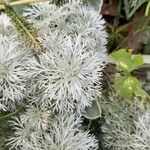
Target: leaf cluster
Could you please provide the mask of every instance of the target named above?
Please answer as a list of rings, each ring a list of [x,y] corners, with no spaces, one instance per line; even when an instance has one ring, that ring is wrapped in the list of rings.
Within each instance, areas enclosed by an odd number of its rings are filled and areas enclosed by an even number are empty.
[[[146,99],[147,95],[148,96],[146,92],[142,89],[142,86],[140,82],[136,78],[131,75],[131,72],[136,69],[142,65],[144,61],[142,55],[133,55],[131,54],[131,50],[127,51],[126,49],[121,49],[115,52],[114,52],[110,55],[113,60],[115,60],[117,67],[116,66],[117,70],[121,73],[117,73],[114,81],[114,85],[113,86],[118,95],[127,99],[132,99],[134,95],[135,96],[141,97],[142,99]]]

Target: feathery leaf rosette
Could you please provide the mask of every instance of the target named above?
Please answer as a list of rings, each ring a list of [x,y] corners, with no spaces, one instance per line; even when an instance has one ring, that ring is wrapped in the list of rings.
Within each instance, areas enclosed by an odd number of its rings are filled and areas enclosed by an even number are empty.
[[[38,137],[41,132],[36,130],[35,129],[30,127],[28,123],[29,122],[23,122],[25,121],[20,118],[15,118],[15,120],[13,121],[11,121],[11,125],[14,131],[14,135],[11,135],[14,137],[9,137],[9,139],[7,141],[7,145],[8,145],[11,147],[8,149],[19,150],[17,149],[22,150],[27,150],[27,148],[24,148],[28,146],[26,145],[30,145],[32,147],[31,143],[30,142],[34,140]],[[32,150],[31,147],[30,150]],[[29,146],[28,149],[29,150]]]
[[[136,133],[132,135],[131,143],[133,146],[133,150],[135,149],[136,150],[146,150],[150,148],[150,112],[149,110],[147,111],[142,115],[141,115],[135,123],[136,128],[135,132]]]
[[[95,100],[95,97],[100,94],[102,70],[105,64],[100,52],[93,52],[86,44],[78,35],[75,40],[68,36],[66,36],[63,40],[61,45],[53,50],[49,49],[44,55],[40,55],[40,59],[41,63],[39,64],[34,58],[28,61],[28,69],[29,75],[31,79],[31,83],[34,83],[34,86],[31,86],[30,92],[39,97],[32,99],[32,103],[34,100],[36,104],[40,104],[40,106],[46,107],[53,104],[54,109],[61,111],[69,110],[73,110],[75,108],[82,110],[87,106],[90,106],[92,101]]]
[[[17,41],[17,35],[12,35],[8,36],[0,34],[0,101],[1,105],[4,105],[9,107],[6,109],[10,109],[14,106],[12,105],[11,107],[11,104],[23,99],[26,95],[25,76],[24,78],[25,72],[25,70],[24,65],[26,56],[23,51],[23,46],[18,42]],[[23,57],[24,55],[24,59]]]
[[[8,145],[11,145],[11,148],[9,149],[13,148],[17,149],[22,148],[22,150],[28,150],[22,147],[28,145],[31,140],[33,140],[39,136],[39,134],[43,132],[43,135],[46,130],[47,130],[49,125],[49,121],[51,121],[51,118],[50,118],[52,114],[50,110],[44,109],[40,109],[37,107],[32,106],[28,106],[27,110],[26,110],[25,114],[20,115],[20,117],[14,118],[14,119],[10,121],[12,127],[14,131],[14,136],[9,138],[8,141]]]
[[[9,141],[8,145],[11,145],[11,148],[23,150],[47,150],[45,149],[54,150],[96,150],[98,145],[97,144],[97,140],[91,135],[86,131],[81,130],[81,119],[77,116],[74,114],[67,115],[63,114],[55,116],[51,121],[50,119],[47,130],[46,130],[42,132],[35,127],[31,126],[27,119],[23,119],[25,118],[29,118],[33,119],[29,121],[34,122],[35,120],[33,116],[33,112],[28,114],[24,114],[27,115],[27,116],[20,116],[20,119],[17,119],[12,122],[12,126],[14,127],[14,135],[13,137],[9,139]],[[32,116],[28,117],[28,115]],[[41,117],[40,115],[39,118]]]
[[[82,111],[86,106],[90,106],[96,95],[98,95],[101,88],[100,82],[102,69],[106,60],[106,52],[107,34],[105,30],[105,23],[101,16],[93,8],[82,5],[78,2],[69,3],[59,7],[57,7],[47,2],[45,3],[32,4],[31,7],[26,8],[24,14],[29,20],[32,23],[39,28],[39,34],[43,45],[47,50],[46,54],[42,54],[40,57],[41,63],[39,64],[33,59],[29,61],[28,69],[32,79],[31,83],[35,85],[30,89],[30,93],[33,93],[34,95],[38,95],[38,98],[33,98],[33,102],[41,104],[39,105],[44,106],[54,105],[54,109],[61,111],[68,110],[72,110],[77,107]]]
[[[28,108],[25,114],[22,114],[21,118],[22,120],[22,122],[27,123],[29,124],[30,128],[33,128],[35,130],[40,130],[38,131],[42,130],[44,131],[48,128],[48,124],[50,120],[51,115],[52,117],[52,113],[51,111],[46,109],[42,109],[36,106],[37,107],[32,106],[28,106]]]
[[[48,27],[50,27],[50,28],[55,30],[55,27],[58,27],[57,25],[59,25],[59,28],[60,26],[61,28],[60,24],[61,25],[65,24],[63,25],[65,26],[66,24],[64,19],[69,15],[69,11],[68,9],[64,10],[64,6],[57,7],[55,4],[51,4],[48,2],[44,2],[39,3],[35,3],[30,5],[32,6],[25,8],[25,12],[22,14],[28,18],[28,20],[40,29],[42,28],[40,27],[44,27],[44,29]],[[39,22],[44,22],[41,24],[39,24]],[[44,25],[46,26],[43,26]]]
[[[105,102],[101,104],[101,105],[105,111],[105,122],[102,127],[102,130],[104,134],[103,140],[104,138],[104,147],[109,148],[113,150],[146,150],[150,148],[150,116],[149,105],[146,109],[145,107],[142,103],[137,100],[136,99],[135,103],[130,106],[125,105],[122,103],[113,99],[109,102]]]
[[[58,10],[57,6],[53,4],[49,4],[49,2],[44,2],[39,3],[31,4],[31,7],[28,7],[25,9],[24,16],[26,16],[30,22],[34,24],[34,26],[40,29],[41,31],[44,28],[45,29],[49,27],[55,27],[56,24],[58,24],[58,22],[62,24],[65,23],[65,22],[62,17],[62,16],[66,16],[68,14],[66,12],[62,12]]]
[[[105,46],[107,42],[107,34],[105,30],[105,21],[103,20],[101,15],[91,7],[83,5],[82,5],[78,2],[74,2],[58,7],[47,2],[48,3],[44,3],[32,4],[31,7],[26,8],[24,14],[35,27],[39,28],[41,34],[44,35],[49,35],[49,32],[57,31],[55,30],[63,31],[68,35],[74,37],[77,35],[79,35],[87,41],[88,46],[90,46],[94,50],[99,50],[103,53],[107,52],[106,51],[106,47]]]

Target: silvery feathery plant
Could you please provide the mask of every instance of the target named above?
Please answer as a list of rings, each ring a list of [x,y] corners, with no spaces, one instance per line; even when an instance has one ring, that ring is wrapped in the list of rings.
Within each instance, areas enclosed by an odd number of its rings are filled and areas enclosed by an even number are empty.
[[[97,50],[101,52],[101,55],[105,55],[106,50],[105,46],[107,42],[106,36],[107,37],[104,24],[106,24],[105,23],[101,16],[91,7],[86,7],[79,5],[79,2],[73,1],[71,5],[70,4],[66,4],[59,8],[54,5],[48,5],[48,2],[42,3],[33,4],[30,8],[26,8],[24,14],[33,25],[39,29],[42,35],[40,37],[44,38],[44,41],[49,40],[49,36],[50,32],[63,31],[64,31],[64,33],[60,32],[60,36],[65,33],[70,36],[74,38],[74,37],[78,36],[87,41],[88,46],[91,46],[93,50]]]
[[[38,103],[42,107],[46,107],[50,105],[54,106],[54,110],[55,109],[59,111],[74,110],[75,107],[79,110],[83,110],[86,106],[90,106],[91,103],[100,92],[101,87],[101,83],[100,81],[102,74],[101,75],[102,70],[105,65],[106,55],[106,47],[105,49],[106,39],[107,35],[104,29],[104,22],[101,18],[93,9],[89,7],[81,6],[77,3],[67,4],[59,8],[54,5],[50,5],[47,3],[40,3],[31,5],[31,7],[26,9],[24,15],[28,17],[30,22],[32,22],[36,27],[39,23],[39,36],[43,44],[46,49],[46,53],[40,56],[40,64],[34,58],[30,59],[27,67],[29,71],[29,77],[31,77],[31,83],[35,86],[30,86],[29,92],[33,94],[32,102]],[[44,26],[40,26],[41,22],[44,22]],[[38,94],[38,98],[33,96]]]
[[[14,128],[15,132],[13,137],[9,139],[9,144],[11,144],[11,149],[34,150],[96,150],[97,148],[97,142],[94,137],[90,135],[87,131],[83,131],[81,125],[81,119],[78,115],[72,114],[61,114],[53,116],[51,112],[50,111],[42,110],[37,109],[39,108],[34,108],[32,107],[27,110],[26,114],[22,115],[18,118],[15,120],[11,122],[11,124]]]
[[[45,2],[32,4],[26,8],[23,14],[28,20],[28,23],[24,18],[19,17],[8,4],[4,5],[9,17],[11,18],[11,22],[18,33],[19,39],[15,38],[15,41],[21,42],[23,46],[15,49],[20,53],[23,51],[26,55],[20,55],[17,59],[13,59],[15,66],[18,62],[22,64],[14,67],[13,70],[18,69],[14,76],[13,72],[9,73],[10,77],[18,80],[13,83],[20,91],[24,86],[23,93],[27,93],[26,101],[28,102],[25,113],[15,117],[11,124],[14,134],[7,140],[10,147],[10,149],[23,150],[94,150],[98,149],[97,140],[87,131],[85,131],[81,124],[81,112],[84,111],[85,107],[90,106],[97,96],[99,96],[101,92],[101,86],[102,70],[106,63],[106,52],[107,34],[105,31],[105,21],[103,20],[101,15],[89,6],[84,6],[77,1],[74,1],[59,7]],[[29,49],[35,49],[35,52],[42,51],[46,52],[35,57],[32,53],[28,56]],[[11,102],[16,95],[16,91],[12,90],[15,93],[9,98]],[[11,43],[14,39],[9,39],[8,46],[13,47]],[[18,98],[19,93],[17,90],[17,101],[25,97]],[[31,31],[32,32],[27,32],[26,27]],[[6,74],[4,74],[4,78],[7,78]],[[25,39],[27,42],[20,41]],[[22,27],[21,33],[19,32]],[[25,49],[22,48],[26,45]],[[14,66],[11,62],[10,65]]]
[[[149,106],[147,106],[138,100],[135,100],[134,104],[123,102],[123,103],[118,101],[111,97],[109,101],[104,101],[103,105],[102,106],[105,111],[105,122],[102,127],[102,130],[104,134],[103,141],[104,139],[103,143],[104,147],[113,150],[148,150],[150,147],[150,115]]]
[[[10,35],[11,31],[13,31],[14,28],[10,20],[10,19],[6,14],[2,13],[1,12],[0,19],[0,33],[3,35]]]
[[[52,51],[48,51],[40,57],[41,62],[40,64],[34,59],[30,59],[28,64],[29,76],[31,76],[31,83],[34,83],[34,85],[31,89],[31,93],[34,93],[33,97],[32,102],[39,103],[40,106],[46,107],[52,105],[54,106],[54,109],[61,111],[66,111],[70,110],[71,111],[75,108],[79,109],[79,110],[83,109],[87,106],[91,106],[91,103],[100,92],[101,85],[100,81],[101,77],[101,71],[104,65],[103,60],[100,56],[101,56],[99,52],[93,52],[91,48],[89,49],[86,44],[84,40],[82,41],[80,37],[75,37],[78,38],[74,40],[67,36],[66,36],[64,41],[60,42],[64,45],[58,48],[56,48]],[[38,95],[38,98],[34,98],[34,95]]]
[[[2,13],[0,16],[0,32],[1,30],[0,37],[0,109],[7,110],[13,109],[14,107],[16,102],[22,100],[26,97],[27,93],[26,92],[26,83],[25,85],[26,79],[24,75],[26,73],[24,65],[26,61],[27,55],[27,53],[24,53],[25,48],[24,47],[18,40],[18,36],[17,34],[12,32],[14,27],[12,25],[9,19],[6,15]]]

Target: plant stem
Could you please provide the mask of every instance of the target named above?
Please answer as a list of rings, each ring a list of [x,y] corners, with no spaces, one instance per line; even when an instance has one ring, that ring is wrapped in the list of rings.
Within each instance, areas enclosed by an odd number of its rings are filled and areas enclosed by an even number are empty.
[[[21,110],[19,109],[17,109],[17,110],[11,113],[4,116],[0,118],[0,120],[8,118],[16,114]]]
[[[8,3],[8,5],[13,6],[21,5],[26,4],[37,2],[42,2],[47,1],[49,0],[19,0],[17,1],[16,1]],[[0,4],[0,9],[5,9],[5,6],[2,4]]]

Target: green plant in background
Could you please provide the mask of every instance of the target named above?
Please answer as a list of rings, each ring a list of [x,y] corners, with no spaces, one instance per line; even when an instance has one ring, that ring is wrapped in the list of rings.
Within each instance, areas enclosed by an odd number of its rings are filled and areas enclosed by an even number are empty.
[[[109,52],[116,50],[120,48],[126,44],[129,45],[125,42],[128,42],[131,48],[133,46],[133,49],[139,48],[141,51],[141,47],[144,45],[146,45],[144,48],[144,52],[148,53],[149,51],[149,28],[148,30],[150,19],[149,11],[150,9],[150,0],[142,0],[144,1],[138,0],[123,0],[125,1],[117,0],[119,1],[113,0],[109,0],[109,4],[110,6],[114,5],[116,10],[115,11],[116,14],[115,15],[113,19],[113,21],[109,21],[109,22],[107,25],[108,30],[109,34],[108,43]],[[135,35],[135,38],[137,34],[137,39],[135,43],[134,41],[132,46],[130,45],[129,40],[130,42]],[[143,12],[141,16],[141,10],[139,13],[137,10],[139,9],[145,11],[145,16]],[[134,48],[134,45],[136,42],[141,46]],[[133,16],[136,11],[138,13],[133,17]],[[144,4],[145,4],[144,7],[140,7]],[[126,22],[124,24],[122,21],[122,20]],[[123,8],[125,13],[124,15],[123,11]],[[143,34],[142,36],[138,36],[141,34]],[[148,41],[148,45],[147,43]]]
[[[150,0],[147,4],[145,14],[145,16],[148,16],[150,9]]]
[[[127,19],[130,19],[133,15],[143,4],[147,2],[146,8],[145,11],[145,16],[148,16],[150,9],[150,0],[124,0],[124,8],[126,15]]]
[[[110,34],[108,40],[108,45],[109,49],[114,49],[118,44],[119,46],[119,44],[124,38],[123,34],[122,33],[128,26],[130,24],[125,24],[118,27],[119,26],[115,27],[113,25],[109,24],[108,25],[108,29],[110,30]]]
[[[150,1],[148,0],[124,0],[124,8],[126,15],[127,19],[130,19],[133,15],[144,3]]]
[[[147,99],[145,98],[149,97],[147,93],[142,89],[142,86],[140,82],[136,78],[131,75],[131,72],[141,66],[143,63],[144,62],[143,59],[142,55],[133,55],[131,54],[131,50],[121,49],[115,52],[114,52],[110,55],[113,60],[115,60],[117,67],[117,71],[118,69],[119,73],[117,73],[114,81],[114,85],[113,86],[118,95],[127,99],[132,99],[134,95],[135,96],[141,97],[143,99]]]

